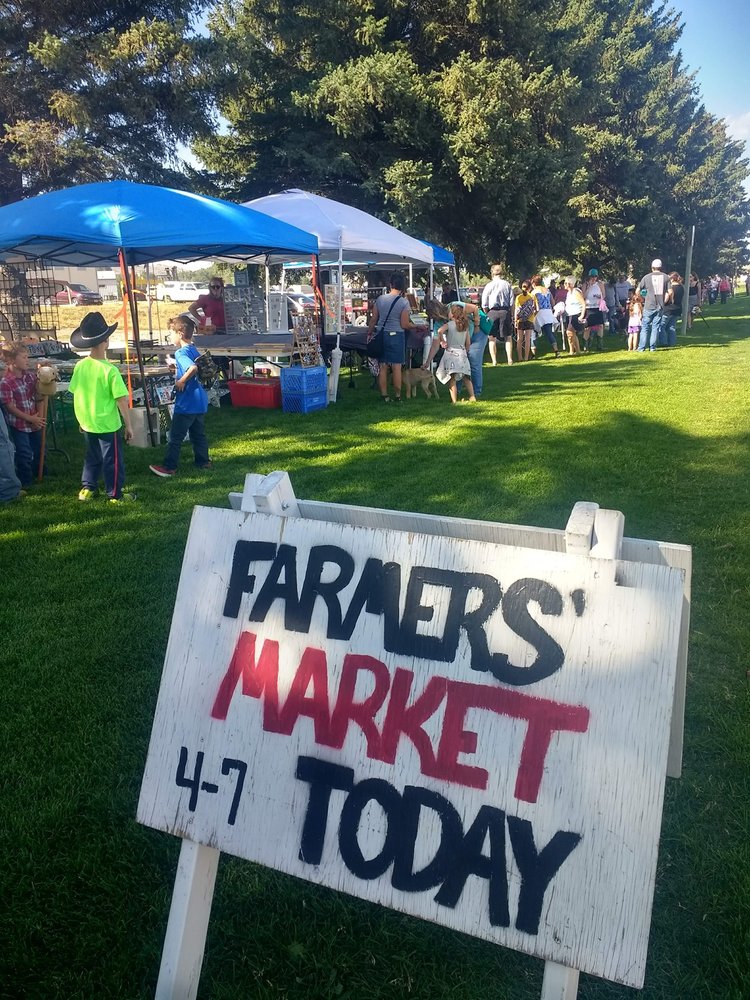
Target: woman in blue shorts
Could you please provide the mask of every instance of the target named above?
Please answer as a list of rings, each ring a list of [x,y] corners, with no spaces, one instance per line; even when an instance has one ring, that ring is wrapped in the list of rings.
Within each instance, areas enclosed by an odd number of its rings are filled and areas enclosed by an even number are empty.
[[[392,370],[393,400],[401,403],[402,367],[405,362],[405,331],[412,329],[414,325],[411,321],[409,303],[403,294],[405,289],[405,276],[399,272],[394,272],[390,278],[390,292],[378,297],[374,305],[368,329],[368,342],[376,331],[383,330],[383,353],[379,359],[378,385],[382,399],[386,402],[390,402],[387,386],[388,369]]]

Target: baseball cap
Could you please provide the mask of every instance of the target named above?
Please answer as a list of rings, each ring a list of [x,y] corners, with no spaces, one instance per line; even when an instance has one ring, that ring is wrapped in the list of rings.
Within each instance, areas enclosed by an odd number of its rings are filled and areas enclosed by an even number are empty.
[[[597,268],[591,268],[588,273],[589,276],[593,277],[598,276],[598,272],[599,273]]]
[[[660,269],[662,266],[662,260],[658,258],[657,258],[653,260],[651,265],[652,269]]]

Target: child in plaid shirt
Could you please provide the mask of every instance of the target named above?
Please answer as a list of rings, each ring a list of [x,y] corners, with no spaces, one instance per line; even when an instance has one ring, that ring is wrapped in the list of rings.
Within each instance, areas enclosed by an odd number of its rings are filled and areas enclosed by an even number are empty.
[[[27,347],[21,343],[13,343],[4,348],[3,353],[6,360],[6,371],[0,383],[0,402],[4,410],[8,430],[15,447],[15,463],[17,475],[23,487],[31,485],[40,460],[43,419],[37,412],[37,375],[29,370],[29,356]]]

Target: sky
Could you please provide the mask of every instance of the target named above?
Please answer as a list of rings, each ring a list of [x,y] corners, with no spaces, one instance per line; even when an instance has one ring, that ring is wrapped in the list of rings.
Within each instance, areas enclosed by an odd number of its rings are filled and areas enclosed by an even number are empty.
[[[727,120],[731,134],[737,139],[750,140],[750,0],[672,0],[671,6],[682,15],[684,30],[679,44],[687,69],[697,72],[697,78],[707,111]]]

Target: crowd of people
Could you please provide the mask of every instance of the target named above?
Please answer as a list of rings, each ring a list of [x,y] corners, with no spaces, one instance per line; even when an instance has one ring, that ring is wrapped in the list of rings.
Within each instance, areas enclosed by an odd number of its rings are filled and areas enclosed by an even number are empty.
[[[391,276],[389,292],[378,297],[368,327],[368,341],[384,333],[386,344],[382,354],[370,360],[384,402],[401,402],[401,368],[421,354],[421,368],[428,371],[437,361],[436,378],[448,386],[451,400],[456,403],[462,387],[471,403],[481,396],[483,385],[482,367],[487,348],[491,365],[498,366],[498,344],[508,365],[537,359],[539,342],[547,342],[552,357],[605,351],[605,333],[622,336],[622,345],[636,354],[677,347],[677,322],[682,316],[686,293],[688,330],[704,304],[712,304],[720,297],[723,303],[734,291],[729,276],[714,275],[703,280],[691,273],[686,288],[683,276],[678,271],[665,272],[661,258],[653,259],[650,271],[635,283],[623,274],[607,279],[592,267],[581,282],[573,275],[545,282],[538,273],[514,286],[505,275],[502,264],[492,264],[490,281],[483,288],[479,304],[460,300],[457,290],[448,284],[425,306],[433,327],[430,334],[407,351],[415,326],[413,315],[418,303],[405,289],[404,276],[397,272]],[[750,275],[745,286],[750,295]],[[387,390],[389,373],[393,389]]]
[[[69,387],[73,397],[75,417],[84,437],[85,451],[78,500],[84,502],[93,500],[101,486],[108,503],[119,504],[136,501],[136,492],[126,487],[126,466],[123,445],[133,438],[127,387],[117,367],[106,358],[107,348],[118,323],[108,324],[99,311],[84,316],[78,328],[71,333],[70,344],[75,349],[89,353],[75,365]],[[0,503],[21,499],[33,484],[42,461],[44,416],[41,408],[37,373],[30,369],[28,348],[23,342],[10,342],[2,348],[5,368],[0,384]],[[172,477],[177,471],[183,441],[188,437],[193,448],[195,466],[202,471],[212,469],[205,429],[208,396],[198,377],[198,352],[192,341],[197,325],[188,311],[170,320],[170,332],[174,349],[175,401],[167,448],[163,463],[150,465],[150,471],[162,478]]]
[[[426,333],[413,315],[419,310],[415,297],[405,291],[405,276],[397,271],[391,276],[389,290],[377,298],[370,318],[367,341],[379,344],[368,359],[384,402],[401,402],[402,369],[408,363],[429,373],[436,363],[435,377],[447,387],[453,404],[463,391],[469,403],[482,397],[484,353],[488,349],[491,366],[498,365],[498,343],[508,365],[535,360],[540,340],[547,343],[553,358],[605,350],[605,332],[622,335],[628,351],[645,353],[677,346],[677,326],[687,293],[688,329],[705,304],[724,303],[735,292],[729,276],[714,275],[702,280],[692,273],[686,285],[679,272],[666,273],[659,258],[652,260],[651,270],[635,284],[622,274],[610,281],[592,267],[582,282],[573,275],[545,282],[539,273],[512,286],[500,264],[494,264],[479,303],[463,302],[454,288],[444,284],[441,294],[425,303],[433,328]],[[126,387],[118,370],[106,358],[107,344],[117,324],[109,325],[99,312],[88,314],[71,337],[71,345],[90,354],[76,365],[70,386],[76,417],[85,437],[86,449],[79,500],[92,499],[101,483],[110,502],[132,501],[136,495],[125,487],[125,466],[122,444],[132,437]],[[11,342],[3,347],[5,370],[0,383],[0,502],[23,497],[41,464],[43,416],[40,407],[36,373],[30,369],[28,348],[22,342]],[[208,405],[206,392],[197,376],[198,351],[191,341],[196,330],[196,310],[203,309],[216,330],[223,328],[223,281],[212,278],[209,293],[169,323],[175,352],[175,409],[164,463],[148,467],[162,479],[176,474],[183,440],[189,436],[198,469],[211,469],[204,422]],[[744,287],[750,296],[750,273]]]

